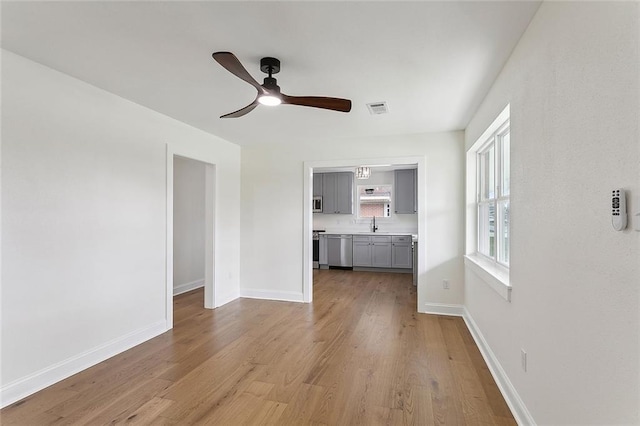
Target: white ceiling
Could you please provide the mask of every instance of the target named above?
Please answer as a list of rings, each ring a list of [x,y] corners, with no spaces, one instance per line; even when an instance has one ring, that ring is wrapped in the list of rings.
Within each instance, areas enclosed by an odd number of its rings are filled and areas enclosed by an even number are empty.
[[[351,138],[464,129],[539,6],[540,1],[446,2],[305,2],[185,2],[2,2],[2,47],[237,144],[248,146],[261,143],[302,143],[325,138]],[[219,119],[220,115],[240,109],[255,99],[255,89],[223,69],[210,57],[213,51],[232,51],[259,82],[265,76],[259,70],[259,59],[265,55],[280,58],[283,70],[275,76],[284,93],[296,96],[332,96],[352,99],[354,105],[350,114],[288,105],[272,108],[261,106],[243,118]],[[386,115],[370,115],[365,103],[387,101],[390,113]]]

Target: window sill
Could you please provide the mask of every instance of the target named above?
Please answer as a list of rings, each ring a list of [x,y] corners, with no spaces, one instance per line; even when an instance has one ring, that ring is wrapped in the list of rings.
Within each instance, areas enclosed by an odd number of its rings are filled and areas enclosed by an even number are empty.
[[[476,254],[465,255],[465,265],[495,291],[507,301],[511,303],[511,295],[512,287],[509,280],[509,273],[508,269],[487,260]]]

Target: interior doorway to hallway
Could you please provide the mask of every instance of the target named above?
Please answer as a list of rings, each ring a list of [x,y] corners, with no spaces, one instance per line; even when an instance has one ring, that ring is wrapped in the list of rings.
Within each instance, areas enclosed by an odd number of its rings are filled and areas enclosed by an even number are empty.
[[[167,247],[166,296],[167,328],[173,328],[173,296],[204,287],[204,296],[203,305],[206,309],[215,307],[214,256],[215,210],[215,165],[203,161],[178,154],[168,147],[167,164]]]
[[[205,286],[205,177],[206,165],[202,162],[179,156],[174,156],[173,182],[174,190],[173,217],[173,292],[174,296]]]

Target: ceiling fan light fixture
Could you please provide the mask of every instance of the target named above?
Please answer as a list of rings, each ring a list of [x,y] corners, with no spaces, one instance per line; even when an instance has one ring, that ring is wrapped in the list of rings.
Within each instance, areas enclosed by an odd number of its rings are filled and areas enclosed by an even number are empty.
[[[272,95],[263,95],[258,98],[258,102],[263,105],[270,106],[276,106],[281,104],[283,100],[279,97]]]

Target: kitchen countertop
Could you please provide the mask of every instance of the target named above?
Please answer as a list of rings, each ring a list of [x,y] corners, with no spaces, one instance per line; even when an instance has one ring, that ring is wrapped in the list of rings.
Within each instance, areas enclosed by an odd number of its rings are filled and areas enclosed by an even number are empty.
[[[368,231],[360,231],[338,230],[327,230],[322,234],[329,235],[352,235],[375,236],[411,236],[417,238],[417,234],[409,231],[405,232],[399,231],[389,231],[391,232],[381,231],[374,232]]]

